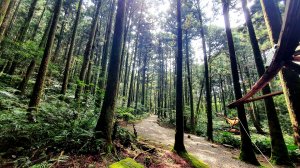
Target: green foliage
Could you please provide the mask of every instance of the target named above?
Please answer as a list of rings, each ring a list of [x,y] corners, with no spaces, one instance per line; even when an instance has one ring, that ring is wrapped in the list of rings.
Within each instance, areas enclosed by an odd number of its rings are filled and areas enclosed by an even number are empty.
[[[18,42],[5,38],[3,42],[3,47],[1,51],[3,56],[5,56],[6,59],[12,59],[13,56],[20,56],[22,57],[18,59],[23,61],[25,60],[35,58],[41,58],[41,57],[43,53],[43,49],[39,48],[39,45],[35,42],[34,41]]]
[[[227,132],[222,132],[218,133],[215,137],[215,141],[223,144],[227,144],[237,148],[240,147],[241,142],[240,139],[235,136],[231,133]]]
[[[134,109],[132,108],[121,108],[123,107],[117,109],[117,118],[122,119],[127,122],[130,121],[134,120],[137,118],[132,114],[134,113]]]
[[[1,109],[0,118],[0,129],[1,133],[0,138],[0,157],[8,157],[12,155],[16,155],[15,164],[24,166],[31,165],[30,160],[42,157],[47,155],[50,153],[58,153],[62,151],[70,153],[97,153],[102,149],[103,141],[100,139],[96,139],[94,135],[94,129],[97,118],[92,110],[88,110],[84,113],[80,113],[75,110],[74,105],[65,103],[65,102],[59,100],[58,97],[53,96],[53,97],[48,98],[47,102],[42,103],[39,110],[36,114],[37,122],[33,123],[29,123],[26,118],[27,111],[25,110],[27,106],[23,103],[27,103],[18,98],[0,98]]]

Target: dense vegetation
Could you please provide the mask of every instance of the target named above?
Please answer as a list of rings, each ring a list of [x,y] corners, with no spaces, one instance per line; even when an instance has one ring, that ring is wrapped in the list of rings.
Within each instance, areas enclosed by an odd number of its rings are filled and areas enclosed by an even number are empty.
[[[239,160],[259,166],[255,154],[267,155],[273,165],[293,166],[300,162],[300,138],[299,134],[300,90],[299,65],[291,61],[283,67],[275,78],[252,98],[262,96],[262,98],[228,108],[229,104],[241,98],[249,92],[257,80],[264,75],[282,39],[280,35],[281,27],[285,27],[287,11],[293,11],[290,4],[299,5],[295,0],[218,0],[214,1],[202,0],[169,1],[165,0],[0,0],[0,166],[20,167],[39,166],[52,167],[68,161],[71,157],[82,156],[99,156],[97,162],[102,166],[125,158],[124,149],[137,150],[140,143],[135,134],[127,130],[126,123],[133,123],[153,114],[158,116],[160,125],[176,129],[174,152],[195,165],[207,167],[187,153],[184,144],[184,132],[205,137],[209,141],[240,149]],[[299,33],[293,37],[294,43],[299,44]],[[296,67],[291,71],[288,65]],[[264,96],[276,92],[276,95]],[[238,123],[230,124],[236,120]]]

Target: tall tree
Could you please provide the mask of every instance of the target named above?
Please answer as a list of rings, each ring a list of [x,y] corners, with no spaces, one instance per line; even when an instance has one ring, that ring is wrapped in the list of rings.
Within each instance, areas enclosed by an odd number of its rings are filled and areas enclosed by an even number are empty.
[[[31,20],[32,20],[34,13],[36,9],[37,3],[38,0],[32,0],[30,5],[29,10],[26,17],[25,16],[24,22],[21,26],[21,27],[18,32],[17,37],[17,41],[22,42],[24,42],[26,38],[27,32],[29,28]],[[17,66],[18,63],[16,59],[18,59],[19,56],[16,56],[13,61],[9,71],[8,73],[11,75],[13,75]]]
[[[9,9],[9,5],[11,0],[2,0],[2,2],[0,2],[0,24],[1,26],[4,19],[8,9]]]
[[[189,31],[185,30],[185,42],[186,50],[185,48],[186,56],[186,60],[187,74],[187,78],[189,90],[189,94],[190,108],[191,118],[190,116],[191,132],[194,133],[195,131],[195,121],[194,108],[193,91],[192,86],[191,73],[190,62],[189,45],[188,32]]]
[[[97,3],[95,10],[95,14],[93,18],[91,28],[90,30],[88,42],[87,42],[84,54],[84,57],[80,73],[79,78],[79,82],[78,82],[75,94],[75,99],[78,100],[79,100],[82,92],[84,82],[86,78],[87,70],[91,55],[92,48],[96,32],[97,25],[100,13],[100,9],[102,2],[102,0],[98,0]]]
[[[212,106],[211,93],[209,75],[208,61],[206,45],[206,41],[205,37],[204,28],[200,4],[199,0],[197,0],[197,7],[198,15],[200,23],[200,32],[202,43],[202,47],[204,58],[204,70],[205,80],[206,104],[207,122],[207,137],[209,141],[213,141],[213,131],[212,112]]]
[[[287,150],[283,137],[281,128],[275,107],[275,105],[272,97],[269,97],[264,99],[268,121],[271,141],[271,160],[272,160],[276,163],[280,164],[289,163],[288,151]],[[241,0],[244,14],[249,34],[251,44],[254,56],[254,58],[257,70],[259,77],[260,77],[264,74],[265,70],[263,61],[256,35],[251,18],[250,12],[247,6],[247,1],[245,0]],[[265,94],[270,94],[271,90],[269,84],[262,89],[262,93]]]
[[[226,34],[230,57],[231,67],[232,76],[234,88],[235,98],[238,99],[242,97],[241,88],[239,81],[239,77],[237,63],[234,45],[232,33],[229,18],[229,10],[230,0],[222,0],[223,9],[223,13],[224,17]],[[240,121],[241,143],[241,149],[240,158],[241,160],[255,165],[259,165],[259,163],[256,158],[252,146],[252,142],[251,142],[247,119],[246,117],[244,105],[240,105],[237,107],[238,117]]]
[[[103,137],[107,142],[108,146],[112,146],[112,131],[114,114],[116,102],[117,94],[119,83],[120,63],[123,38],[123,34],[125,18],[125,12],[126,0],[118,0],[117,11],[115,22],[115,26],[112,46],[110,58],[109,63],[107,83],[107,87],[106,87],[104,99],[100,115],[95,129],[97,137]]]
[[[28,108],[28,118],[31,122],[34,118],[31,111],[36,110],[36,109],[39,104],[41,97],[44,84],[46,77],[48,66],[51,55],[52,48],[56,30],[60,12],[61,11],[62,1],[64,0],[56,0],[55,5],[53,12],[54,13],[52,22],[46,45],[41,63],[39,69],[35,84],[32,93]]]
[[[99,88],[100,90],[104,90],[105,88],[105,80],[107,68],[107,62],[109,54],[108,55],[109,51],[110,45],[112,30],[113,22],[113,18],[115,11],[115,6],[116,0],[112,0],[110,8],[109,20],[107,24],[105,38],[105,44],[104,44],[102,57],[101,64],[101,70],[100,75]],[[99,101],[101,100],[96,100]]]
[[[186,152],[186,150],[184,144],[184,127],[183,106],[183,90],[182,69],[183,53],[182,49],[183,45],[182,44],[182,31],[181,10],[181,0],[177,0],[177,47],[176,68],[176,76],[177,74],[176,83],[176,127],[175,140],[174,149],[177,153]]]
[[[0,43],[1,43],[4,37],[6,30],[8,27],[10,21],[11,21],[13,13],[13,10],[15,6],[16,0],[11,0],[7,9],[6,12],[5,16],[2,23],[0,27]],[[3,10],[2,7],[2,5],[0,10],[1,12]],[[0,16],[0,18],[2,14],[1,13],[0,11]],[[3,3],[6,1],[1,2]]]
[[[65,92],[66,94],[69,78],[70,70],[73,54],[74,50],[74,46],[77,32],[77,30],[80,18],[82,5],[83,1],[84,0],[80,0],[78,6],[75,21],[72,30],[71,40],[67,56],[66,65],[64,71],[63,81],[62,83],[61,94],[65,95]]]

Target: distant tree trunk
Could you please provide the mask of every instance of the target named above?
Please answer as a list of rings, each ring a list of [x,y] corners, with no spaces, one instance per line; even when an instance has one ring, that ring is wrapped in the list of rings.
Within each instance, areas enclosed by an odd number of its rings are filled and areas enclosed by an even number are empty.
[[[183,118],[184,120],[183,111],[183,91],[182,70],[182,63],[183,59],[182,44],[182,27],[181,14],[181,0],[177,0],[177,53],[176,64],[177,69],[176,92],[176,128],[175,139],[174,150],[178,153],[186,152],[186,150],[184,144],[184,123]]]
[[[241,89],[239,81],[239,77],[237,63],[235,52],[233,39],[230,25],[229,16],[229,0],[222,0],[223,10],[227,39],[229,50],[231,66],[231,69],[233,81],[235,96],[236,100],[242,97]],[[241,149],[240,158],[241,160],[255,165],[259,165],[259,163],[256,158],[252,146],[251,140],[249,136],[250,134],[248,127],[248,124],[246,116],[245,111],[244,105],[240,105],[237,107],[238,117],[239,118],[241,125],[240,123],[241,141]]]
[[[32,35],[32,40],[34,40],[35,39],[37,34],[40,27],[41,22],[45,14],[47,7],[49,3],[49,0],[46,0],[46,3],[44,5],[43,10],[38,20],[38,21],[34,27],[34,29]]]
[[[27,68],[26,72],[23,78],[18,87],[18,90],[20,90],[20,95],[24,95],[26,90],[27,84],[28,86],[28,81],[29,81],[31,76],[34,71],[34,69],[36,65],[36,60],[34,59],[32,59],[28,67]],[[52,18],[50,18],[50,20],[48,24],[45,33],[44,31],[44,35],[45,39],[42,39],[39,45],[39,48],[43,48],[45,47],[45,43],[47,43],[43,40],[47,40],[46,35],[47,37],[51,28]]]
[[[225,95],[223,84],[223,80],[220,74],[219,81],[220,81],[221,95],[222,99],[223,111],[224,116],[227,116],[227,110],[225,97],[224,93]]]
[[[2,0],[2,2],[0,2],[0,26],[2,26],[2,23],[6,15],[8,8],[9,10],[9,5],[11,0]]]
[[[70,6],[66,6],[64,7],[65,9],[64,16],[61,24],[60,31],[60,32],[57,38],[56,48],[55,49],[54,54],[51,61],[53,62],[57,61],[56,60],[59,56],[61,49],[63,39],[65,35],[65,29],[68,17],[69,17],[69,14]]]
[[[105,139],[107,143],[108,147],[112,145],[112,132],[114,113],[116,102],[118,88],[119,82],[120,64],[123,35],[125,12],[126,0],[118,0],[118,5],[116,17],[114,33],[109,65],[107,83],[104,99],[102,107],[100,116],[95,129],[97,137],[101,137]]]
[[[32,59],[26,71],[26,73],[21,82],[19,85],[18,90],[20,90],[20,95],[24,95],[25,93],[26,88],[31,75],[32,75],[33,72],[35,67],[36,63],[35,59]]]
[[[200,8],[199,0],[197,0],[198,6],[197,8],[200,22],[200,28],[201,26],[200,32],[202,43],[204,58],[205,77],[205,82],[206,98],[205,96],[206,101],[206,105],[207,121],[207,137],[209,141],[213,141],[213,131],[212,112],[212,107],[211,92],[209,80],[209,75],[208,60],[206,47],[206,43],[204,33],[204,28],[203,23],[202,16]]]
[[[50,15],[50,17],[47,24],[46,29],[44,31],[41,41],[39,45],[40,48],[44,48],[46,44],[49,32],[50,32],[51,25],[53,18],[53,13],[51,17]]]
[[[80,18],[82,6],[83,0],[80,0],[78,6],[77,10],[76,15],[75,21],[72,30],[72,32],[70,46],[68,51],[66,63],[64,71],[63,81],[62,83],[61,94],[65,95],[67,90],[69,78],[70,69],[73,55],[74,50],[74,46],[77,32],[77,30]]]
[[[103,49],[103,51],[101,63],[101,70],[100,75],[99,88],[100,90],[104,90],[105,88],[105,82],[107,67],[107,62],[109,54],[110,42],[111,40],[113,19],[116,0],[112,0],[112,1],[110,9],[110,14],[109,16],[110,18],[106,28],[105,41]],[[100,99],[96,101],[101,101]]]
[[[9,22],[10,22],[12,17],[13,11],[16,1],[17,0],[11,0],[7,9],[6,12],[5,16],[2,23],[0,27],[0,45],[3,39],[7,28],[8,28]],[[1,5],[0,11],[2,11],[2,6],[4,2],[5,4],[5,0],[4,0]],[[3,12],[0,12],[0,18],[2,15],[1,13]]]
[[[285,68],[283,68],[279,73],[280,80],[282,85],[289,114],[291,120],[294,133],[294,137],[295,141],[299,148],[300,148],[300,112],[299,114],[300,108],[300,103],[297,102],[300,100],[300,82],[299,75],[292,71]],[[267,25],[270,39],[271,40],[273,45],[277,44],[278,42],[279,37],[281,29],[282,22],[280,12],[278,7],[275,3],[274,1],[266,0],[260,0],[264,15],[265,20]],[[277,160],[279,165],[281,162],[285,163],[284,160]],[[280,153],[281,152],[280,148],[279,148],[275,149]]]
[[[271,143],[271,161],[272,159],[275,163],[282,164],[286,164],[284,163],[290,164],[288,153],[283,137],[280,124],[279,121],[275,107],[275,104],[272,97],[271,97],[264,99],[266,110],[268,121],[270,133]],[[258,43],[253,25],[251,19],[250,12],[247,6],[247,1],[245,0],[241,0],[245,18],[246,20],[246,24],[248,28],[249,35],[254,56],[254,59],[256,64],[257,70],[259,77],[260,77],[264,74],[265,70],[264,65]],[[269,94],[272,92],[268,84],[267,86],[266,85],[262,90],[262,92],[265,96],[265,94]]]
[[[44,54],[40,65],[38,74],[36,80],[31,97],[28,108],[28,119],[31,121],[35,120],[32,114],[32,111],[36,109],[39,104],[41,98],[42,92],[44,86],[44,82],[45,80],[49,62],[51,56],[51,52],[55,35],[56,30],[60,12],[62,4],[62,0],[56,0],[54,10],[53,20],[52,22],[50,31],[48,37],[46,47],[44,51]]]
[[[24,21],[24,22],[21,26],[20,31],[19,29],[17,40],[21,42],[23,42],[25,40],[30,23],[33,17],[34,13],[36,9],[37,1],[39,0],[32,0],[30,6],[28,14]]]
[[[136,34],[135,45],[133,60],[132,70],[131,75],[129,89],[128,99],[127,103],[127,107],[130,107],[132,102],[131,96],[132,98],[133,94],[133,86],[135,74],[135,68],[137,53],[138,49],[139,33],[140,23],[137,30],[138,33]]]
[[[253,109],[251,105],[250,104],[249,109],[250,117],[256,130],[257,130],[257,133],[261,134],[265,134],[260,125],[257,121],[254,116],[255,115],[254,112],[254,107]],[[238,62],[238,67],[241,79],[242,82],[243,80],[242,85],[242,87],[245,95],[247,92],[246,86],[244,81],[245,81],[241,67],[239,61]]]
[[[185,42],[186,48],[186,60],[187,72],[187,76],[189,91],[190,108],[191,118],[190,117],[191,131],[193,133],[195,133],[195,117],[194,113],[193,92],[192,88],[191,73],[189,57],[189,47],[188,32],[189,31],[185,30],[185,38],[186,44]]]
[[[6,37],[7,36],[12,28],[12,26],[14,23],[17,15],[19,11],[20,3],[21,5],[22,0],[19,0],[17,4],[11,19],[9,23],[8,27],[5,31],[4,33]]]
[[[95,14],[93,18],[91,27],[88,41],[86,45],[85,51],[84,54],[84,58],[81,69],[79,79],[80,82],[77,85],[76,91],[75,94],[75,99],[78,100],[79,100],[81,95],[83,86],[85,79],[89,61],[90,61],[90,57],[94,40],[97,26],[98,21],[100,13],[100,9],[102,1],[99,0],[95,10]]]

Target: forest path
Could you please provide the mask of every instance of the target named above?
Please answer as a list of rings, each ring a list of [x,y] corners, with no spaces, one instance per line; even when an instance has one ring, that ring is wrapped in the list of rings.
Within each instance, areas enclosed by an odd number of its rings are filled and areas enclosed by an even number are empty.
[[[198,137],[194,135],[186,134],[184,135],[185,141],[185,146],[187,151],[199,159],[210,165],[210,167],[215,168],[251,168],[255,166],[242,162],[237,159],[239,151],[235,149],[230,149],[226,148],[221,145],[214,144],[207,141],[202,137]],[[145,119],[138,123],[136,123],[135,127],[137,131],[138,136],[148,140],[153,141],[162,145],[170,148],[174,145],[175,131],[172,129],[165,128],[158,125],[157,120],[157,116],[153,115]],[[190,138],[187,136],[190,135]]]

